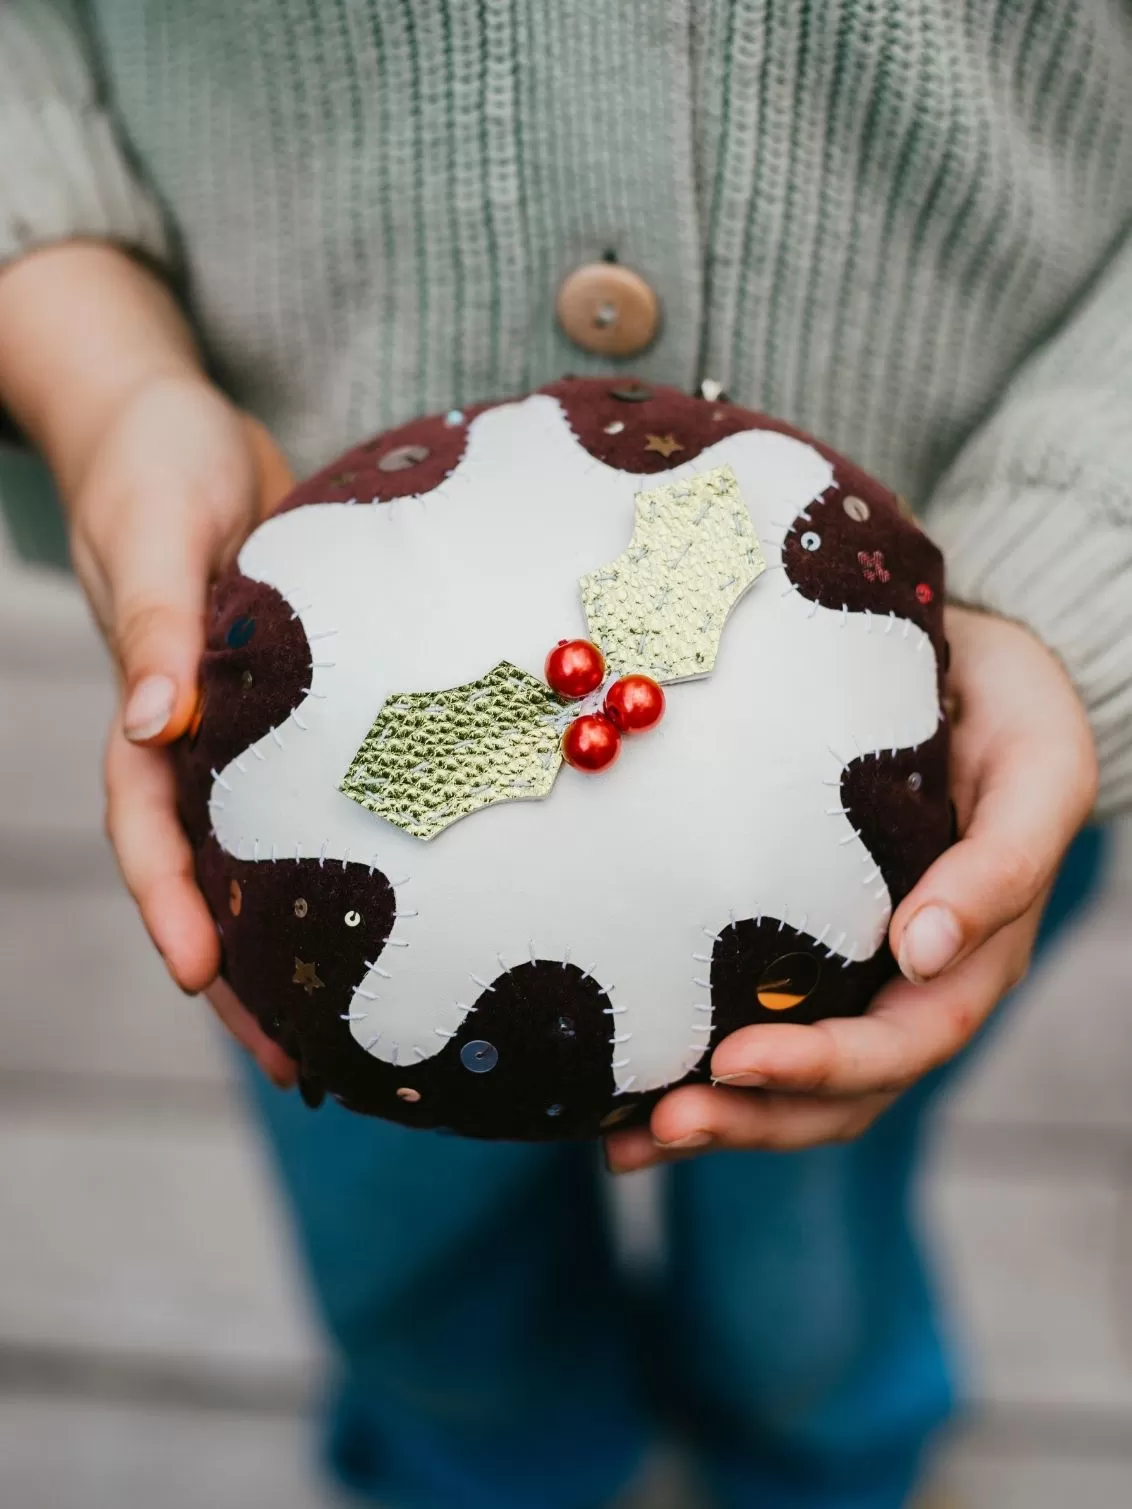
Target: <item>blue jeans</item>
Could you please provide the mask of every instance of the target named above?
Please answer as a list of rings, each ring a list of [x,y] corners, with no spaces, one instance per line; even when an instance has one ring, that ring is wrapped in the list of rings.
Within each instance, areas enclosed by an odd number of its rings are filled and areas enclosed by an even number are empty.
[[[598,1151],[592,1147],[475,1143],[360,1118],[327,1103],[317,1114],[248,1076],[279,1162],[316,1296],[341,1355],[342,1371],[329,1423],[328,1456],[334,1473],[362,1495],[395,1509],[598,1509],[631,1477],[660,1419],[683,1433],[701,1459],[720,1503],[738,1509],[896,1509],[911,1492],[926,1444],[952,1408],[953,1387],[909,1205],[930,1105],[957,1068],[952,1065],[906,1094],[860,1141],[793,1154],[719,1154],[675,1165],[665,1172],[665,1252],[660,1272],[645,1286],[617,1272],[607,1227]],[[1098,883],[1103,844],[1096,831],[1083,833],[1067,859],[1042,927],[1046,944]]]

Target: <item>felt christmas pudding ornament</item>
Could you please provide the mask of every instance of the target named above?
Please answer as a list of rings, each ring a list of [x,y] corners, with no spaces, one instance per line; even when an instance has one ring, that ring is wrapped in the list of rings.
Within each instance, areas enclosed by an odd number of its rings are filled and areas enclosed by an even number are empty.
[[[741,1025],[860,1013],[894,968],[885,935],[892,909],[949,840],[940,554],[882,486],[819,444],[752,411],[628,381],[566,379],[526,398],[417,421],[360,446],[298,488],[249,539],[212,596],[198,726],[176,749],[183,817],[222,940],[224,976],[271,1036],[299,1061],[305,1094],[412,1125],[500,1139],[583,1137],[643,1118],[667,1087],[709,1077],[713,1047]]]

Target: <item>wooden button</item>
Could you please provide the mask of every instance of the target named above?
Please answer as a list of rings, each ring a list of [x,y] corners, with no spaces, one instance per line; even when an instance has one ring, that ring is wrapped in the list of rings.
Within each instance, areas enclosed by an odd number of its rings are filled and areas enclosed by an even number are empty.
[[[631,356],[644,350],[654,340],[659,324],[659,307],[655,293],[640,275],[622,266],[603,262],[583,266],[568,275],[561,285],[556,303],[557,316],[564,333],[580,347],[593,354],[612,356]]]

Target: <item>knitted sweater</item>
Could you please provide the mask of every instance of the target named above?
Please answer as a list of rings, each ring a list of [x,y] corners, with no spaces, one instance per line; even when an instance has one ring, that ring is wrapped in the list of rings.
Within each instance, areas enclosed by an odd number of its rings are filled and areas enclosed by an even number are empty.
[[[562,374],[623,370],[570,344],[554,320],[555,291],[569,269],[609,254],[642,273],[660,296],[665,320],[654,346],[630,364],[638,375],[691,387],[710,375],[732,396],[816,432],[911,497],[946,550],[954,594],[1029,623],[1063,657],[1090,711],[1103,767],[1102,810],[1132,803],[1132,8],[1123,0],[353,0],[5,0],[0,7],[0,260],[58,238],[82,235],[116,239],[162,262],[184,297],[221,382],[275,432],[301,472],[368,432],[425,411],[522,390]]]

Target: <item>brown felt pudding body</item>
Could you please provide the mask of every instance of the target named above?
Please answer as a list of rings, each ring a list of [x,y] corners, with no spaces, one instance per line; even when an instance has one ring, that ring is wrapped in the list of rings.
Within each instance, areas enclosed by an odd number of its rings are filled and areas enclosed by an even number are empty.
[[[608,1126],[642,1120],[667,1085],[709,1078],[711,1049],[749,1021],[804,1021],[861,1012],[894,968],[883,933],[893,907],[948,843],[947,730],[939,705],[944,659],[941,556],[884,487],[818,443],[751,411],[625,380],[566,379],[527,399],[417,421],[357,447],[296,489],[213,590],[198,729],[175,749],[182,815],[222,941],[224,976],[268,1032],[299,1060],[311,1100],[324,1092],[359,1112],[484,1138],[592,1137]],[[668,686],[666,715],[656,730],[628,740],[614,769],[589,777],[564,768],[545,797],[484,807],[426,840],[411,836],[338,788],[385,699],[472,683],[502,659],[535,676],[556,638],[589,637],[577,581],[629,547],[639,492],[730,466],[767,566],[730,611],[710,673]]]

